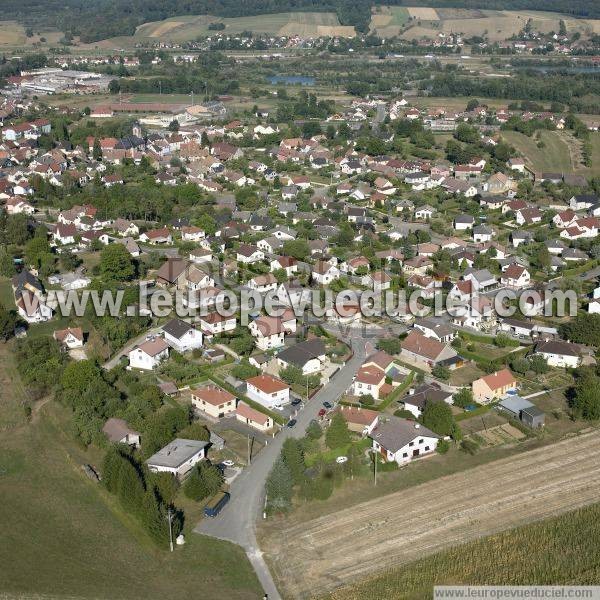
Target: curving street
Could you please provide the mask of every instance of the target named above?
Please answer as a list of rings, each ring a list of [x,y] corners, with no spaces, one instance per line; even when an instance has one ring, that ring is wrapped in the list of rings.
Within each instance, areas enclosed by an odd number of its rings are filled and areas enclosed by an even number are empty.
[[[292,429],[284,428],[259,454],[251,465],[245,469],[234,481],[231,488],[231,499],[218,516],[212,519],[204,519],[195,527],[194,532],[233,542],[244,548],[269,599],[274,600],[280,597],[267,565],[258,546],[256,538],[256,520],[262,517],[264,502],[264,486],[268,475],[279,454],[284,441],[289,437],[299,438],[303,436],[311,420],[316,419],[324,401],[335,403],[350,385],[354,377],[367,355],[373,353],[376,332],[360,328],[343,331],[331,331],[352,346],[354,355],[316,395],[308,402],[303,410],[298,413],[296,426]]]

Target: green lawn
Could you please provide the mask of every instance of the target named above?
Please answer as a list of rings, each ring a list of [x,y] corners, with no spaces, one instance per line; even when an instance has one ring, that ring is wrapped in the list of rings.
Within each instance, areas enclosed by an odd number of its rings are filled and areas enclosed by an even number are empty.
[[[405,25],[409,20],[410,16],[408,11],[406,8],[399,6],[393,6],[395,7],[390,7],[392,18],[391,22],[388,24],[391,26],[396,26],[401,27]]]
[[[122,512],[114,497],[105,492],[101,485],[86,478],[81,469],[83,463],[100,464],[101,453],[79,448],[64,431],[65,417],[60,408],[51,402],[28,424],[18,402],[26,395],[16,376],[9,346],[0,346],[0,380],[3,384],[2,400],[0,404],[0,496],[2,503],[0,514],[1,545],[0,552],[1,592],[10,595],[53,595],[77,598],[138,599],[190,598],[195,597],[244,599],[263,595],[258,582],[242,550],[233,545],[192,534],[193,519],[185,523],[186,543],[172,554],[157,549],[134,520]]]
[[[600,558],[596,550],[600,540],[600,503],[557,517],[512,530],[460,546],[373,577],[348,587],[338,590],[326,597],[330,600],[358,600],[376,598],[389,598],[411,600],[430,598],[434,585],[457,585],[461,584],[480,585],[558,585],[563,584],[596,585],[600,576]]]
[[[526,162],[535,172],[561,172],[570,171],[573,169],[568,148],[566,144],[561,140],[557,132],[549,131],[541,131],[541,140],[545,143],[545,147],[541,148],[537,148],[537,142],[533,136],[529,137],[518,132],[510,131],[502,131],[501,135],[524,156]]]
[[[5,277],[0,277],[0,304],[9,309],[14,308],[14,296],[12,288],[10,279]]]

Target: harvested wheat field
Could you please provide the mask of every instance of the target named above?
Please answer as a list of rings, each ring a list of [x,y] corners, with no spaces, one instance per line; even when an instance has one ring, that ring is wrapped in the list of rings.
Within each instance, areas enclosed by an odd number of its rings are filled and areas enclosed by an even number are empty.
[[[411,18],[419,20],[435,21],[440,20],[436,9],[427,7],[407,7],[407,10]]]
[[[302,523],[286,525],[266,539],[267,557],[284,592],[294,598],[314,597],[393,566],[402,565],[446,548],[558,514],[596,502],[600,495],[600,433],[595,431],[512,457],[426,483]]]

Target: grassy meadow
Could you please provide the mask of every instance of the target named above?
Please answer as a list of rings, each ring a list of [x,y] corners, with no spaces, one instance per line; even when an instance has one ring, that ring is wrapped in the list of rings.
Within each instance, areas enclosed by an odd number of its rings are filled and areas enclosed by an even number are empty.
[[[85,463],[100,465],[101,451],[78,447],[65,431],[67,419],[60,406],[42,400],[35,406],[31,422],[26,421],[22,405],[27,399],[27,393],[21,384],[15,366],[10,344],[0,344],[0,482],[0,529],[3,533],[0,548],[0,593],[15,597],[45,595],[77,598],[134,599],[192,598],[200,593],[205,599],[261,597],[261,588],[241,548],[230,544],[192,534],[193,518],[185,523],[186,544],[171,554],[156,548],[136,521],[122,511],[117,501],[98,484],[87,479],[80,466]]]

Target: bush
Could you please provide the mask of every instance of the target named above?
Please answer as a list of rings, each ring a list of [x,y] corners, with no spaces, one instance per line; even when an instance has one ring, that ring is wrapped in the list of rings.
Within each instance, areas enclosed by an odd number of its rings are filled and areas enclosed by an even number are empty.
[[[397,417],[410,420],[415,420],[415,416],[409,411],[405,409],[398,409],[392,414]]]
[[[461,443],[460,448],[462,451],[467,453],[471,455],[475,454],[479,448],[478,444],[472,440],[463,440]]]
[[[368,394],[360,396],[359,401],[362,404],[366,406],[372,406],[375,404],[375,400],[371,394]]]
[[[208,461],[200,461],[192,471],[186,480],[183,489],[187,498],[198,501],[213,496],[221,487],[224,480],[222,473],[218,468]]]
[[[448,441],[444,439],[440,439],[436,447],[436,451],[440,454],[444,454],[448,452],[450,445]]]
[[[471,389],[465,387],[460,390],[453,396],[454,404],[459,407],[463,408],[474,403],[473,395]]]

